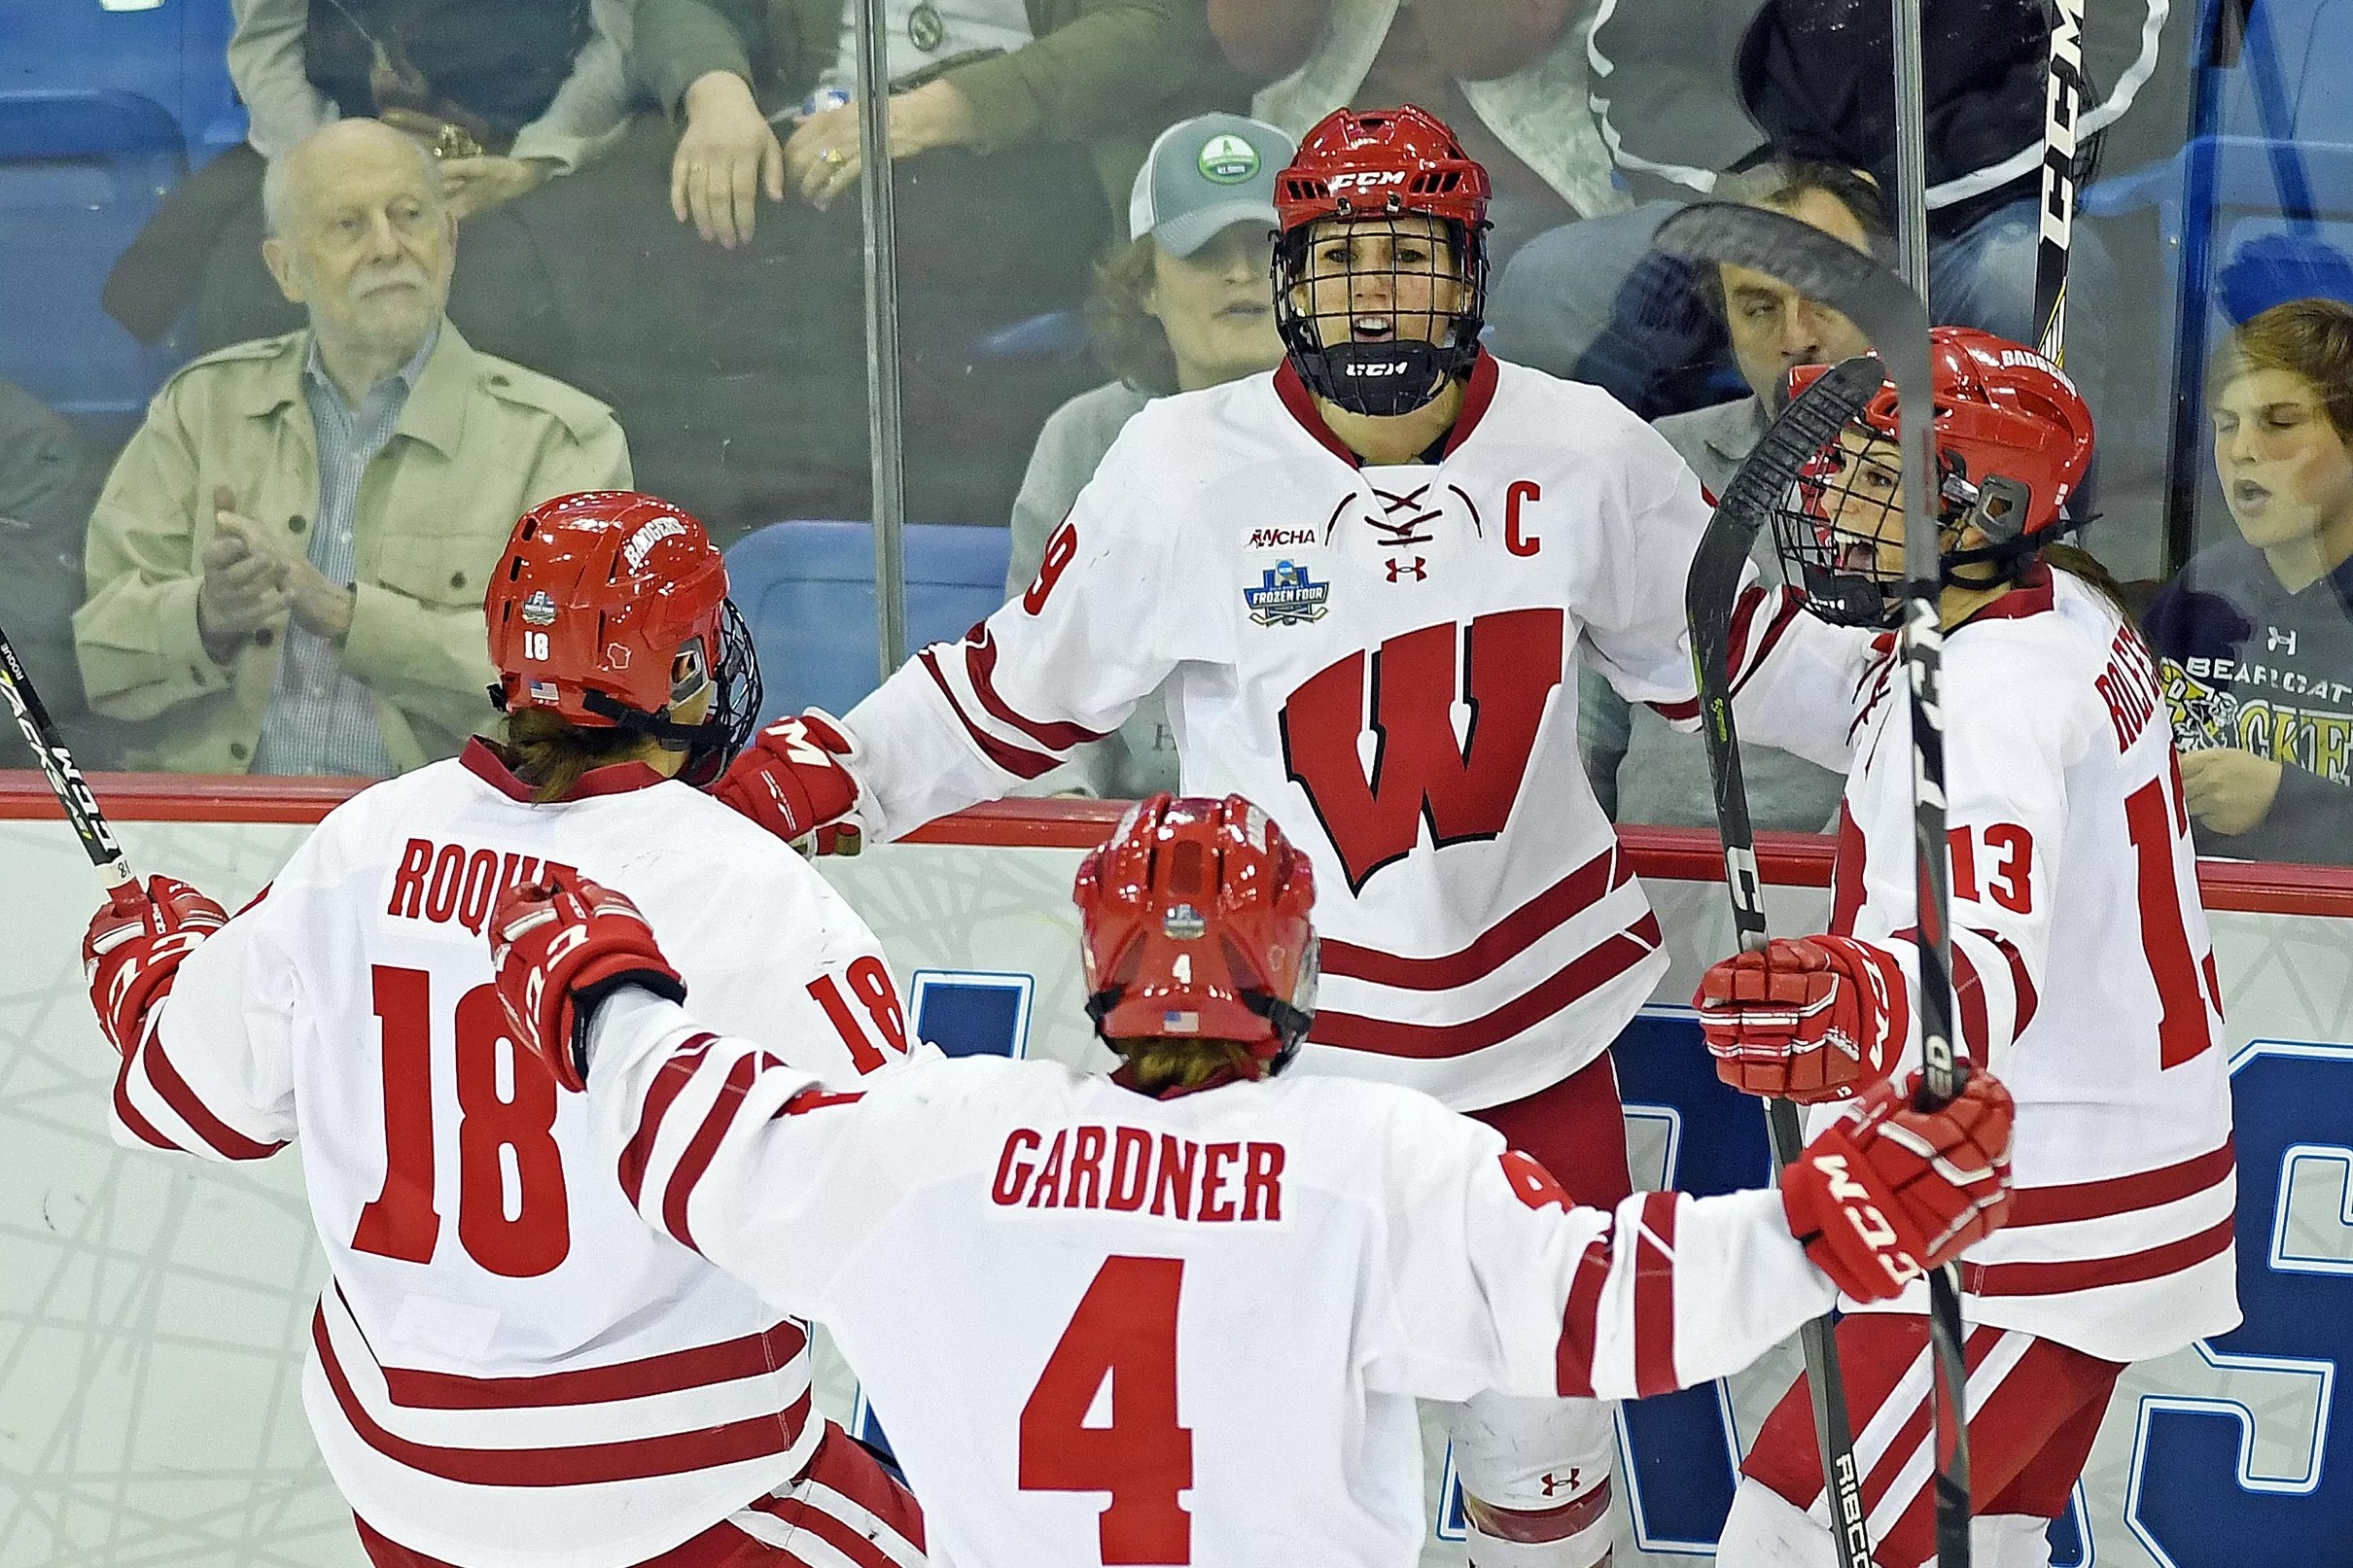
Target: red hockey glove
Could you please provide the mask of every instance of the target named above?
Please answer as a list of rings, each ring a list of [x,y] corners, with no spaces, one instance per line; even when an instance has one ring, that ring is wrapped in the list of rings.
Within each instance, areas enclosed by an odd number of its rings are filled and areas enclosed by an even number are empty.
[[[2015,1108],[2009,1092],[1990,1074],[1978,1070],[1955,1100],[1932,1112],[1914,1108],[1918,1076],[1901,1090],[1882,1082],[1864,1097],[1861,1116],[1822,1132],[1781,1175],[1780,1186],[1788,1225],[1813,1261],[1845,1294],[1861,1302],[1894,1298],[1910,1280],[1948,1262],[2003,1223],[2009,1206],[2011,1135]]]
[[[708,792],[804,854],[857,854],[860,845],[860,830],[855,816],[860,785],[846,764],[855,754],[855,746],[828,714],[815,709],[799,716],[780,719],[766,726]]]
[[[1693,999],[1720,1079],[1741,1092],[1809,1102],[1850,1098],[1889,1073],[1909,1032],[1909,1011],[1900,967],[1849,938],[1823,935],[1807,938],[1775,938],[1762,951],[1742,953],[1708,968]]]
[[[578,1092],[586,1087],[579,1050],[597,1003],[617,987],[635,984],[678,1002],[685,999],[685,984],[659,949],[645,919],[628,898],[573,872],[556,871],[537,882],[509,889],[496,899],[488,925],[496,988],[516,1042],[545,1062],[559,1085]]]
[[[178,879],[157,875],[142,889],[132,883],[117,889],[111,902],[92,916],[86,933],[82,951],[91,1002],[103,1032],[120,1053],[127,1056],[141,1041],[147,1011],[168,992],[177,969],[194,948],[227,922],[222,905]]]

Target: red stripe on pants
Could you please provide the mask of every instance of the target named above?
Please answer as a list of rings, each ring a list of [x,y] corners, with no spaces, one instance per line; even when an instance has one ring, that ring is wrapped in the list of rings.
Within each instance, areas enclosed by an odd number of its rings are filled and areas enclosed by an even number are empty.
[[[1972,1509],[1975,1514],[2005,1513],[2054,1518],[2064,1511],[2122,1367],[2047,1340],[2035,1339],[2005,1377],[1972,1409],[1969,1424]],[[1926,1318],[1905,1313],[1856,1312],[1842,1318],[1836,1329],[1852,1431],[1860,1435],[1927,1344]],[[1741,1470],[1801,1509],[1809,1508],[1823,1488],[1808,1384],[1802,1376],[1767,1418]],[[1885,1568],[1915,1568],[1934,1552],[1933,1473],[1928,1471],[1884,1539],[1875,1541],[1875,1559]],[[1889,1483],[1928,1434],[1925,1397],[1911,1412],[1881,1463],[1871,1465],[1864,1485],[1865,1508],[1877,1513]],[[1968,1360],[1975,1365],[1997,1338],[2003,1331],[1980,1328],[1972,1333]]]

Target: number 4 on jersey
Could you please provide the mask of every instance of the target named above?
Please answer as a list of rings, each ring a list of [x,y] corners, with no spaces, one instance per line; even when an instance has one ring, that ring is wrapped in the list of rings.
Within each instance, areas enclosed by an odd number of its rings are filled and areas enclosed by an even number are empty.
[[[1177,1495],[1193,1483],[1192,1433],[1178,1421],[1176,1353],[1182,1259],[1108,1257],[1084,1294],[1023,1409],[1019,1428],[1019,1486],[1025,1490],[1109,1492],[1110,1502],[1098,1520],[1101,1559],[1106,1566],[1190,1563],[1190,1519]],[[1087,1423],[1106,1388],[1108,1425]]]

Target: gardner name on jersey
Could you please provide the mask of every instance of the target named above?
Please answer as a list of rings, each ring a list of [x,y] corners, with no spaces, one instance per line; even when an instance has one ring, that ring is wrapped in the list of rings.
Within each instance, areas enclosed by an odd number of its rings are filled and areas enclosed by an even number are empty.
[[[1556,1083],[1600,1053],[1666,966],[1659,928],[1585,780],[1577,754],[1574,664],[1580,645],[1621,691],[1685,721],[1696,714],[1680,585],[1709,510],[1696,481],[1664,440],[1601,392],[1480,356],[1454,430],[1426,464],[1359,468],[1291,367],[1154,402],[1129,422],[1048,548],[1036,582],[956,644],[930,646],[848,715],[866,824],[886,839],[1046,771],[1073,747],[1116,728],[1139,700],[1164,683],[1187,791],[1239,794],[1262,804],[1313,859],[1322,894],[1324,1002],[1305,1051],[1314,1068],[1424,1088],[1458,1109],[1500,1104]],[[1796,619],[1795,605],[1750,597],[1737,679],[1763,690],[1806,678],[1787,657],[1759,665]]]

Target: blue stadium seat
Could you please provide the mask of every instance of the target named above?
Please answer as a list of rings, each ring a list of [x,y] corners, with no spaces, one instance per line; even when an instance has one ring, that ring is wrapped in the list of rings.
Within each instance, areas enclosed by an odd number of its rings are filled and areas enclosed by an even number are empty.
[[[246,117],[227,74],[226,48],[233,23],[228,0],[0,0],[0,91],[115,90],[143,96],[163,107],[179,124],[191,163],[198,165],[245,137]]]
[[[187,354],[171,341],[144,348],[103,312],[99,296],[107,272],[188,167],[184,138],[177,121],[153,99],[118,89],[0,90],[0,376],[16,381],[71,417],[102,424],[135,420],[158,385]]]
[[[795,520],[769,525],[744,538],[726,552],[731,595],[749,622],[760,659],[765,689],[762,721],[816,706],[840,714],[879,684],[872,528],[868,522]],[[930,642],[956,639],[1003,602],[1010,536],[1005,528],[910,523],[903,531],[909,652]]]

